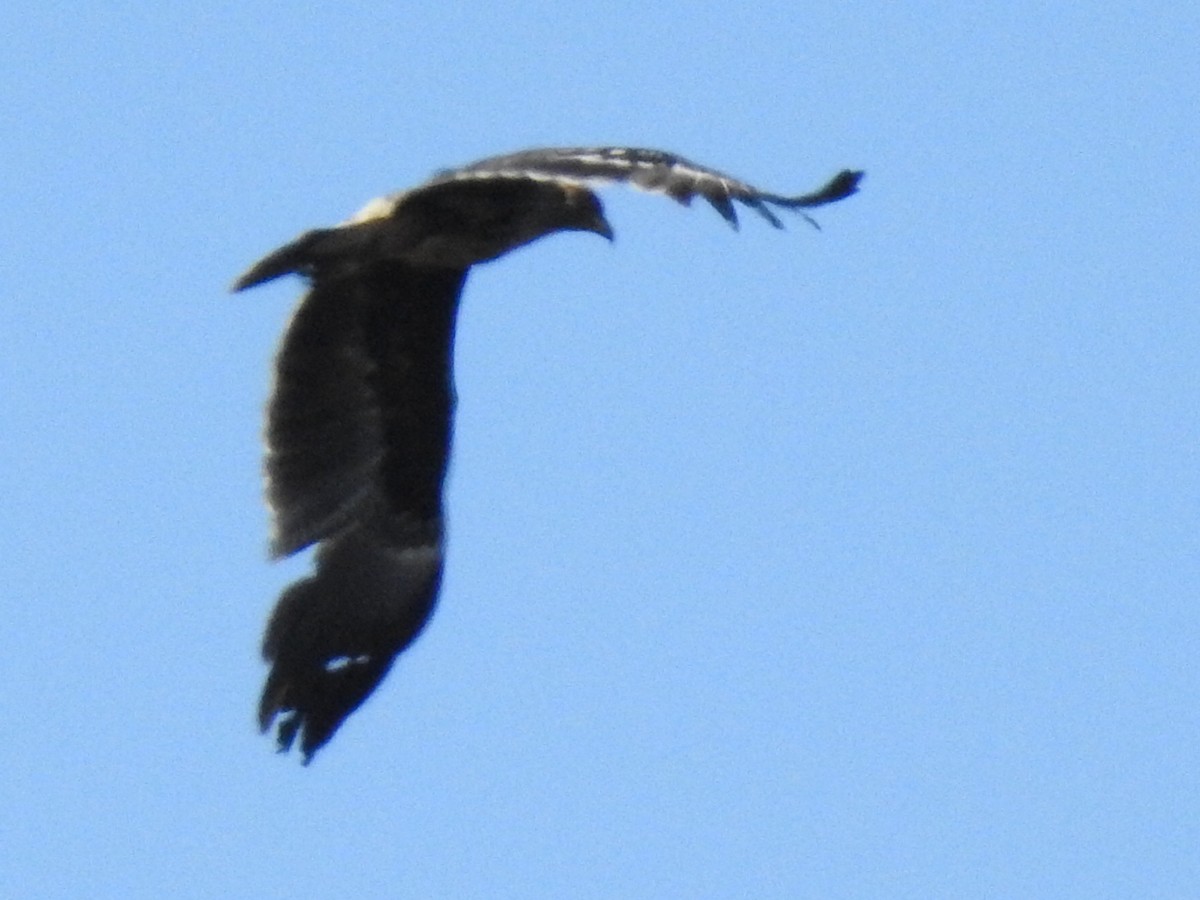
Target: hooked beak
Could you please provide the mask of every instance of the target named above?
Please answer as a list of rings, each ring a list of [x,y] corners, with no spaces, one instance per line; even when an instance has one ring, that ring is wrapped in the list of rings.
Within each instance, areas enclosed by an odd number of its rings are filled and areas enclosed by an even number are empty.
[[[602,213],[598,213],[595,217],[589,224],[587,230],[599,235],[611,242],[614,240],[614,233],[609,223]]]

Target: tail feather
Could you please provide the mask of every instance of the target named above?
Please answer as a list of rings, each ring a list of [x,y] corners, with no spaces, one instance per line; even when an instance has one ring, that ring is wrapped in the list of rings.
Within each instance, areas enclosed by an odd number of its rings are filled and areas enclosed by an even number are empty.
[[[233,283],[230,290],[235,293],[291,273],[312,276],[320,265],[327,264],[340,258],[353,260],[362,258],[365,248],[369,247],[377,228],[374,222],[307,231],[298,238],[272,252],[257,262]]]

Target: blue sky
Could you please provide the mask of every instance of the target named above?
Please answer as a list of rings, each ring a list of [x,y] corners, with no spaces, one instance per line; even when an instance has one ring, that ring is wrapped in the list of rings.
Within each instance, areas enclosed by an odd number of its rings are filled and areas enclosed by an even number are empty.
[[[17,0],[0,11],[4,217],[0,218],[0,472],[4,631],[0,894],[16,897],[1184,897],[1200,895],[1200,695],[1199,214],[1200,13],[1183,4],[676,4],[286,4],[100,5],[64,10]],[[448,497],[451,542],[441,605],[428,631],[308,769],[255,732],[261,626],[278,593],[308,562],[266,563],[259,430],[275,343],[302,286],[294,280],[230,297],[229,281],[273,246],[448,165],[527,146],[621,142],[674,150],[775,191],[807,191],[846,165],[868,170],[862,194],[780,234],[749,217],[735,235],[711,212],[624,190],[604,195],[617,243],[564,234],[475,271],[468,283],[456,347],[460,410]]]

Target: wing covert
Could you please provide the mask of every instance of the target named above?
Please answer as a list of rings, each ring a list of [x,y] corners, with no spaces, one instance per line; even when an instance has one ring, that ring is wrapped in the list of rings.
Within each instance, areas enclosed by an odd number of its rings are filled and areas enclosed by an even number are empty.
[[[839,201],[855,193],[863,172],[844,169],[815,191],[793,196],[766,192],[720,171],[693,162],[679,155],[651,149],[620,147],[532,149],[531,150],[484,159],[456,169],[440,171],[434,181],[501,176],[572,180],[584,184],[624,182],[653,193],[663,194],[687,206],[697,196],[704,199],[735,229],[738,225],[735,201],[752,210],[774,227],[783,228],[782,223],[769,206],[799,211],[812,225],[818,224],[801,210]]]

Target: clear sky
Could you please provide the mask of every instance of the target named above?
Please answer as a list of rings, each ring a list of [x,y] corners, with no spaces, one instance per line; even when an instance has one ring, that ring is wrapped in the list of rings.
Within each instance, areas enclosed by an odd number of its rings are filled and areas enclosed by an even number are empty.
[[[60,4],[11,0],[0,12],[0,417],[0,532],[4,653],[0,655],[0,895],[11,897],[1179,898],[1200,896],[1200,351],[1200,8],[1184,3],[701,4],[661,2]],[[255,731],[261,627],[280,589],[309,562],[266,563],[259,429],[275,343],[302,286],[295,278],[233,297],[228,283],[266,250],[446,166],[528,146],[621,143],[671,149],[775,191],[809,191],[843,166],[868,170],[861,195],[777,233],[751,215],[736,235],[712,212],[621,189],[604,194],[616,244],[579,234],[551,238],[471,274],[456,346],[459,416],[448,496],[450,543],[442,603],[426,633],[308,769]]]

